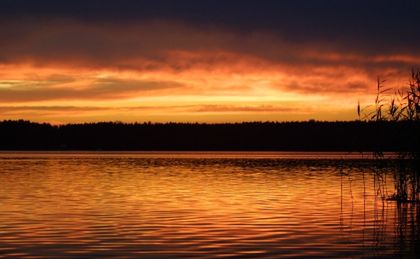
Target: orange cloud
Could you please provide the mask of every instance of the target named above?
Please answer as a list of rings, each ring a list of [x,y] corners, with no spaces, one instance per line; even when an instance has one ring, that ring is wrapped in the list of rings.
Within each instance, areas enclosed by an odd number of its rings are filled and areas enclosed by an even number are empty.
[[[167,21],[146,21],[129,25],[87,23],[69,20],[41,21],[26,23],[11,22],[5,26],[0,26],[1,38],[9,38],[1,42],[0,62],[0,114],[3,119],[20,117],[59,122],[81,120],[154,120],[225,120],[229,121],[267,119],[347,119],[356,117],[351,115],[358,99],[367,100],[374,94],[377,75],[388,78],[390,86],[403,85],[410,66],[420,64],[419,57],[416,53],[397,53],[371,54],[361,51],[340,51],[340,47],[312,42],[291,43],[279,36],[265,32],[240,33],[218,28],[203,28]]]

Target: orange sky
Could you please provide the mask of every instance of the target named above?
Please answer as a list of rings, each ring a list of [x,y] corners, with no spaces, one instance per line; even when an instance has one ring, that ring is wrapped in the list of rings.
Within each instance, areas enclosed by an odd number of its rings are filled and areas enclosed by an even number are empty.
[[[356,120],[356,106],[359,99],[363,105],[372,102],[378,76],[388,79],[388,86],[406,86],[411,67],[419,64],[420,57],[405,51],[380,54],[343,50],[333,42],[291,42],[269,32],[262,31],[247,33],[218,28],[193,26],[174,21],[148,21],[127,25],[101,24],[59,19],[52,23],[44,21],[8,22],[9,32],[3,20],[3,33],[10,33],[11,39],[2,45],[0,56],[0,119],[25,119],[35,121],[57,123],[103,121],[131,121],[230,122],[250,121],[319,120]]]

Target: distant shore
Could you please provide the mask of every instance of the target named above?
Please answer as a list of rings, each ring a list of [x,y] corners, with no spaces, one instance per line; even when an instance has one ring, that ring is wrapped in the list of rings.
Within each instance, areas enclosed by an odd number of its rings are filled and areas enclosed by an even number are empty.
[[[27,150],[64,151],[68,150],[95,151],[101,150],[108,151],[340,151],[345,152],[378,151],[391,152],[416,150],[420,142],[420,123],[411,121],[389,122],[385,121],[375,122],[353,121],[324,122],[316,121],[292,122],[254,122],[210,124],[188,123],[131,123],[109,122],[57,125],[19,120],[0,121],[0,150]],[[410,136],[418,139],[407,141],[403,136]]]
[[[158,158],[173,159],[248,159],[257,160],[261,159],[288,160],[375,160],[375,155],[371,152],[337,152],[323,151],[319,152],[303,151],[91,151],[87,150],[45,151],[41,150],[29,151],[15,150],[4,151],[0,150],[0,159],[29,158],[102,158],[140,158],[153,159]],[[399,159],[398,153],[394,152],[385,152],[383,158],[389,160],[394,160]]]

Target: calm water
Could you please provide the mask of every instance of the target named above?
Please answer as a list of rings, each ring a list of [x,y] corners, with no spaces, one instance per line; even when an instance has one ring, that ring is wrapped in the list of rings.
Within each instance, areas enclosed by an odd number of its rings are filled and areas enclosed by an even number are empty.
[[[413,204],[398,205],[394,202],[377,199],[375,194],[376,186],[372,174],[379,169],[391,173],[393,169],[361,156],[337,153],[324,154],[310,153],[68,153],[0,153],[0,257],[41,258],[58,258],[115,257],[124,258],[201,257],[206,258],[239,256],[252,258],[309,257],[415,257],[420,235],[420,207]],[[393,184],[390,175],[383,190],[392,192]]]

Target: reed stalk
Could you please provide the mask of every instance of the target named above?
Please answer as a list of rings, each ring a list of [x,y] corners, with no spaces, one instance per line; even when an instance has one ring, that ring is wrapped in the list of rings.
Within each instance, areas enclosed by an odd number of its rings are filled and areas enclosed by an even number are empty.
[[[398,89],[393,95],[389,96],[389,92],[393,89],[383,87],[386,81],[378,78],[377,83],[376,96],[373,105],[368,105],[362,109],[359,101],[357,107],[357,113],[360,120],[378,123],[384,121],[401,122],[403,121],[411,123],[410,125],[415,126],[420,122],[420,71],[412,69],[411,75],[408,86],[404,90]],[[395,192],[391,195],[384,195],[384,191],[381,187],[385,185],[386,176],[379,172],[375,172],[375,178],[379,183],[378,195],[385,199],[394,200],[401,202],[420,202],[420,146],[419,133],[413,136],[405,135],[402,131],[401,136],[401,141],[410,141],[412,149],[398,153],[398,165],[393,175],[395,187]],[[384,159],[384,151],[379,149],[374,152],[373,156],[377,159]]]

